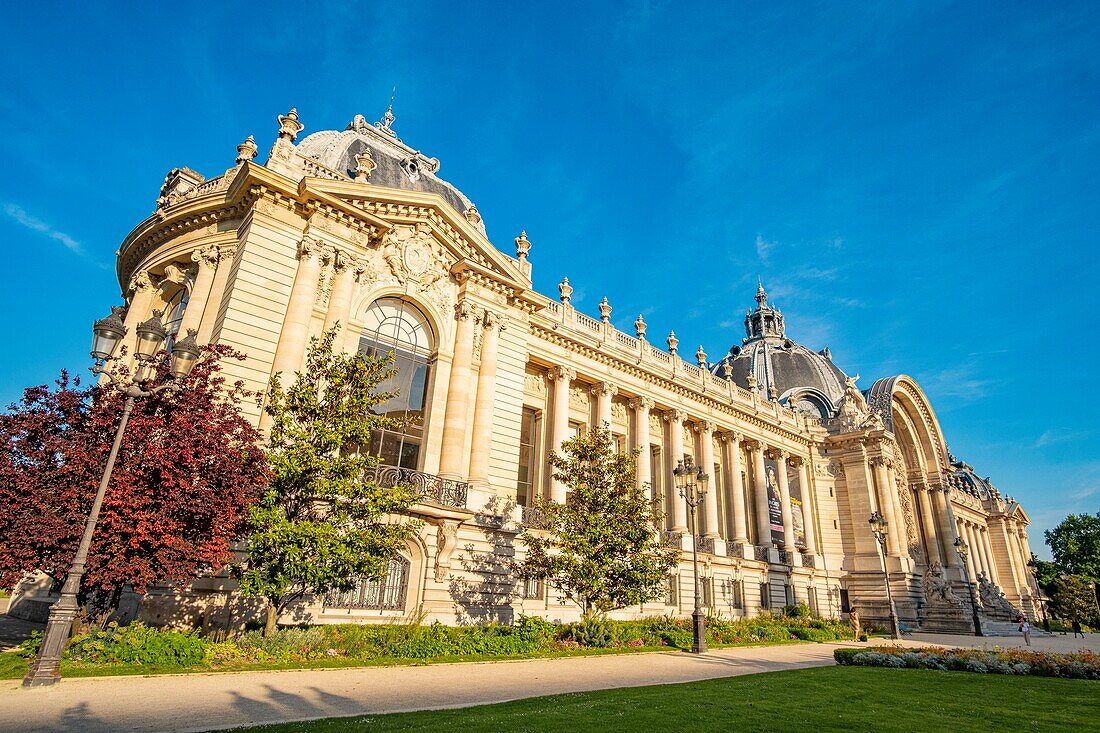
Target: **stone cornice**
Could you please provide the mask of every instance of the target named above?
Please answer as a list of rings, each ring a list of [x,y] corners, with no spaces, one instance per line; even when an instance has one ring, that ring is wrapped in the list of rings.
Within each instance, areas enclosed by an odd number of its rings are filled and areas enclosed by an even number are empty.
[[[546,343],[561,347],[635,378],[688,399],[701,407],[728,416],[739,425],[752,425],[764,434],[802,446],[808,446],[813,443],[813,438],[744,411],[727,401],[719,400],[715,396],[693,390],[684,385],[646,370],[640,365],[631,363],[607,353],[596,347],[590,346],[573,339],[567,334],[548,329],[532,321],[528,326],[531,335]],[[678,406],[669,406],[673,409],[683,409]]]

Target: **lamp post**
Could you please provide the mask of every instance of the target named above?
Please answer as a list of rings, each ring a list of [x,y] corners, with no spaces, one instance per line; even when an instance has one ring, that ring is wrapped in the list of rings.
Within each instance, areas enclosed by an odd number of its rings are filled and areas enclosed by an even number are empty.
[[[869,523],[879,547],[883,565],[884,575],[884,582],[888,601],[891,630],[891,638],[896,639],[901,639],[900,625],[889,581],[889,573],[885,548],[888,528],[888,522],[876,509],[869,518]]]
[[[135,327],[137,338],[135,353],[138,364],[132,379],[120,388],[126,397],[111,449],[77,550],[63,586],[59,600],[53,604],[38,655],[23,680],[24,687],[53,685],[60,680],[60,661],[78,610],[77,598],[93,534],[126,427],[136,399],[148,397],[166,390],[180,389],[180,381],[189,374],[200,353],[195,340],[195,331],[190,330],[187,336],[174,344],[169,371],[172,381],[153,387],[148,387],[148,381],[155,373],[155,358],[160,351],[168,335],[159,311],[154,311],[153,317]],[[122,308],[113,308],[111,315],[94,323],[94,335],[91,353],[95,363],[91,371],[98,375],[104,375],[113,383],[120,381],[103,365],[111,356],[126,331],[121,318]]]
[[[696,518],[696,509],[702,502],[707,490],[708,474],[704,472],[703,468],[694,466],[693,459],[688,455],[673,471],[679,494],[685,499],[689,512],[689,530],[692,535],[692,553],[694,584],[693,637],[692,653],[704,653],[708,650],[705,638],[705,627],[706,617],[702,607],[702,594],[698,568]]]
[[[969,551],[968,545],[962,537],[956,537],[954,544],[956,550],[962,561],[962,565],[966,574],[975,636],[983,636],[974,593],[973,584],[967,567],[967,558]]]
[[[1037,574],[1038,564],[1038,559],[1036,555],[1032,553],[1027,565],[1031,573],[1034,583],[1034,589],[1038,596],[1039,603],[1043,619],[1043,625],[1044,629],[1048,634],[1050,631],[1049,621],[1045,609],[1042,590],[1039,585]]]

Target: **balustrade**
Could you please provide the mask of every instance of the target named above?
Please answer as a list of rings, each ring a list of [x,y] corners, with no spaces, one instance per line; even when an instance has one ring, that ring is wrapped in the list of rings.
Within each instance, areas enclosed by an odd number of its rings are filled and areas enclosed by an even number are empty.
[[[683,533],[676,531],[667,531],[660,531],[660,544],[666,546],[680,548],[682,545],[682,541]]]
[[[435,475],[400,467],[382,465],[366,469],[363,480],[372,481],[385,488],[401,485],[407,485],[423,498],[444,506],[466,508],[469,486],[467,482],[441,478]]]

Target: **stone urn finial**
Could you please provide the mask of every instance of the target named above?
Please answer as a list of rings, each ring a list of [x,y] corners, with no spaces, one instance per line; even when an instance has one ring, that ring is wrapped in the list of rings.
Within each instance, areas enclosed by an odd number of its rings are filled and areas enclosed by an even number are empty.
[[[613,310],[608,301],[607,297],[604,297],[599,305],[599,310],[602,323],[610,323],[610,316]]]
[[[368,148],[364,148],[362,152],[358,153],[355,157],[356,164],[355,175],[355,180],[362,182],[367,182],[373,171],[378,167],[372,156],[371,152]]]
[[[469,223],[476,225],[482,221],[482,219],[476,205],[471,204],[469,208],[464,212],[464,216]]]
[[[237,151],[236,164],[240,165],[252,160],[257,156],[258,148],[252,135],[249,135],[244,141],[237,146]]]
[[[280,125],[279,134],[279,139],[286,140],[292,143],[296,140],[297,135],[304,129],[304,126],[299,120],[296,108],[292,108],[286,115],[279,115],[278,120]]]
[[[531,248],[531,243],[526,234],[524,229],[514,241],[516,246],[516,256],[521,261],[527,260],[529,252]]]
[[[558,287],[561,302],[564,304],[569,304],[573,288],[570,284],[568,277],[564,277]]]
[[[677,352],[677,348],[679,341],[676,336],[674,331],[670,331],[670,333],[666,340],[667,341],[668,349],[669,353],[675,355]]]
[[[638,339],[644,340],[646,335],[647,325],[642,314],[639,314],[634,324],[636,335]]]
[[[700,345],[695,355],[697,363],[700,368],[705,368],[707,361],[707,355],[702,345]]]

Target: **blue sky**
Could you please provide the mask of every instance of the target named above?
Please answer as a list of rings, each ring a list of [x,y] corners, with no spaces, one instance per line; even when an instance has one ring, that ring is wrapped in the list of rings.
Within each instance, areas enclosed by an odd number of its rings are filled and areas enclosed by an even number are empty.
[[[214,176],[233,164],[236,143],[253,133],[264,152],[276,134],[275,116],[296,105],[308,132],[342,127],[356,114],[379,118],[396,84],[396,129],[406,142],[443,161],[440,173],[477,202],[493,241],[508,254],[520,228],[530,235],[536,287],[547,294],[568,274],[577,306],[592,313],[605,294],[622,329],[644,312],[654,339],[674,328],[687,351],[701,343],[715,359],[744,335],[741,320],[760,276],[787,317],[789,336],[816,349],[828,344],[837,363],[867,388],[879,376],[914,375],[932,400],[953,452],[1024,503],[1033,519],[1032,548],[1046,555],[1040,535],[1067,513],[1100,509],[1100,430],[1084,397],[1096,375],[1100,213],[1100,6],[1094,3],[739,3],[537,4],[371,3],[364,6],[268,2],[247,9],[212,3],[200,11],[144,4],[9,8],[0,31],[0,59],[6,72],[0,102],[0,236],[9,270],[0,298],[0,401],[8,405],[25,387],[86,366],[90,324],[119,299],[112,255],[128,231],[151,211],[165,172],[182,164]]]

